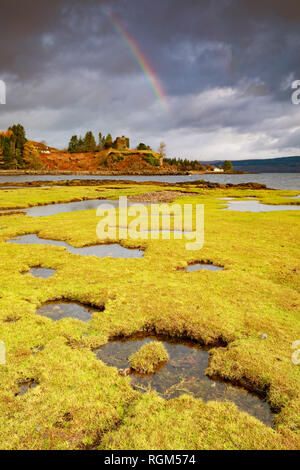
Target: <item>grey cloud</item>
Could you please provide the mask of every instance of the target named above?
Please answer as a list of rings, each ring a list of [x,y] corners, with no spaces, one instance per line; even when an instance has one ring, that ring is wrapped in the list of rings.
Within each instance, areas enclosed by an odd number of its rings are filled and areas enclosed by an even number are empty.
[[[236,159],[244,155],[255,157],[262,152],[285,153],[298,152],[299,142],[295,122],[299,121],[300,107],[292,106],[290,100],[290,83],[300,76],[299,52],[300,40],[300,2],[292,0],[262,0],[258,2],[251,0],[168,0],[151,2],[144,0],[53,0],[49,2],[39,0],[2,0],[0,24],[0,78],[6,79],[8,94],[7,106],[0,108],[0,128],[6,128],[13,122],[22,121],[33,139],[44,138],[54,145],[65,146],[71,133],[82,133],[88,130],[130,134],[133,141],[143,140],[154,146],[164,139],[172,154],[207,158],[222,154],[224,147]],[[117,32],[109,16],[111,10],[136,42],[164,87],[168,98],[170,110],[167,114],[155,96],[147,79],[138,66],[124,39]]]

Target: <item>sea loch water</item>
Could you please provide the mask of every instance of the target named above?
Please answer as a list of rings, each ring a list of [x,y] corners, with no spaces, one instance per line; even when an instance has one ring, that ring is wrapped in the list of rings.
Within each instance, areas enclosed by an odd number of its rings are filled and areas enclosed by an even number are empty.
[[[77,179],[84,180],[122,180],[142,182],[147,181],[155,181],[171,183],[184,182],[189,182],[201,180],[223,184],[235,184],[253,182],[264,184],[269,188],[285,190],[300,190],[300,173],[283,173],[279,174],[275,173],[263,173],[259,174],[252,174],[230,175],[219,174],[215,175],[210,174],[190,175],[173,175],[150,176],[146,175],[142,176],[132,175],[108,176],[98,175],[23,175],[0,175],[0,184],[9,182],[14,183],[36,181],[60,181]]]

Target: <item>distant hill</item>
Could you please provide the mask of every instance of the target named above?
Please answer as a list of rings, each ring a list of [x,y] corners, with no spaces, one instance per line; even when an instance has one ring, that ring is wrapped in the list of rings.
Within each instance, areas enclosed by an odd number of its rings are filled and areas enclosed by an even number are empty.
[[[292,157],[274,158],[270,159],[266,159],[244,160],[232,161],[234,171],[256,172],[259,173],[300,173],[300,156],[294,156]],[[218,165],[223,163],[223,161],[210,161],[201,163],[209,163],[213,165]]]

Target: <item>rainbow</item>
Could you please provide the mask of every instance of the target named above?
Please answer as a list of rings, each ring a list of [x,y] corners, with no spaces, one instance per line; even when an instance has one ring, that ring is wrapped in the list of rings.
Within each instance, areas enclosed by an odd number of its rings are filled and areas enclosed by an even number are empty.
[[[154,71],[149,62],[141,50],[136,42],[123,27],[118,18],[114,14],[110,13],[109,15],[116,30],[130,51],[133,57],[140,68],[146,77],[150,84],[155,96],[160,102],[165,110],[168,111],[169,109],[167,96],[160,81]]]

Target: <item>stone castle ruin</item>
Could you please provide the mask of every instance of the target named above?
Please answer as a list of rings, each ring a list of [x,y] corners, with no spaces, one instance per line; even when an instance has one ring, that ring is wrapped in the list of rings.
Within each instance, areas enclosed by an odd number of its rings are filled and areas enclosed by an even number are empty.
[[[124,136],[120,137],[117,137],[114,143],[114,149],[115,147],[118,151],[119,150],[129,149],[129,139]]]

